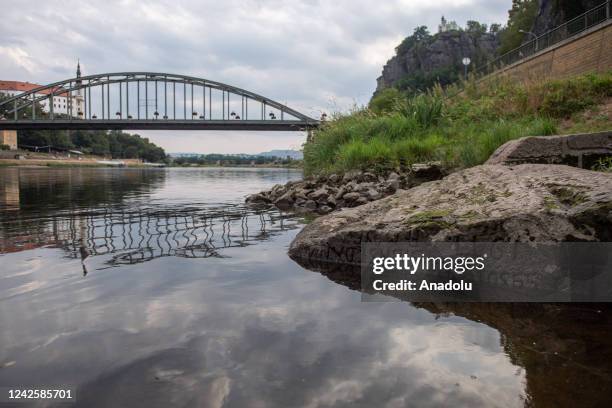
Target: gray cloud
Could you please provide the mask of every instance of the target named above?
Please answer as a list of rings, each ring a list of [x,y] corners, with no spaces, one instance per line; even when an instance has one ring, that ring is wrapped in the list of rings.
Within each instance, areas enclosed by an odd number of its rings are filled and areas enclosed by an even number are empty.
[[[76,60],[80,57],[85,73],[143,70],[189,74],[236,85],[280,101],[313,116],[318,116],[320,111],[345,110],[353,105],[367,103],[385,61],[393,55],[395,46],[418,25],[427,24],[433,32],[442,14],[462,24],[473,18],[487,23],[504,21],[511,0],[441,0],[434,3],[406,0],[376,2],[369,0],[303,1],[258,0],[200,1],[196,0],[143,2],[131,0],[113,0],[91,3],[68,1],[24,1],[3,7],[3,23],[0,27],[0,74],[1,78],[47,83],[73,76]],[[145,134],[170,151],[177,151],[174,142],[185,137],[196,150],[210,152],[209,142],[226,136],[208,132],[191,139],[188,133],[173,132],[171,137],[150,133]],[[245,145],[220,147],[226,152],[260,151],[259,134]],[[287,147],[301,144],[304,134],[278,137],[276,147]]]

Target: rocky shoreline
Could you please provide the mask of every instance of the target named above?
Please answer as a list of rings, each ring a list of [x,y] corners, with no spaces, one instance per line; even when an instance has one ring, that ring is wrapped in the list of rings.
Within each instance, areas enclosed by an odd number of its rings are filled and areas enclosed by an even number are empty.
[[[346,209],[315,219],[300,232],[290,246],[289,254],[292,258],[331,262],[359,264],[360,260],[361,243],[368,242],[435,241],[474,242],[546,242],[579,241],[587,242],[612,241],[612,174],[585,170],[562,165],[523,164],[514,166],[482,165],[454,173],[444,179],[422,184],[409,190],[401,191],[389,197],[354,208]]]
[[[387,172],[386,174],[375,174],[371,172],[355,171],[348,172],[343,175],[334,174],[315,177],[310,177],[300,181],[293,181],[283,185],[275,185],[272,189],[248,196],[246,202],[253,205],[262,204],[266,205],[271,204],[282,210],[288,210],[300,213],[306,213],[327,214],[339,209],[359,206],[392,195],[398,191],[412,188],[425,182],[442,179],[447,173],[438,162],[426,164],[415,164],[405,169]]]
[[[379,175],[368,172],[352,172],[342,175],[321,176],[275,186],[270,190],[249,196],[246,203],[272,205],[282,210],[322,215],[304,228],[293,241],[289,250],[290,256],[299,262],[320,262],[359,263],[361,242],[434,241],[510,241],[515,242],[612,241],[612,172],[589,170],[589,166],[597,160],[612,158],[612,132],[600,132],[595,134],[542,137],[528,137],[511,141],[497,149],[486,164],[450,173],[437,163],[414,165],[405,170]]]

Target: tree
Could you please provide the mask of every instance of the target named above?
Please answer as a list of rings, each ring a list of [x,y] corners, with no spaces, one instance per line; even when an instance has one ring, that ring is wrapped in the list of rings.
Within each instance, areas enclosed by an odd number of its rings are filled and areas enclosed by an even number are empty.
[[[487,32],[487,26],[486,24],[482,24],[477,21],[472,20],[468,20],[466,26],[466,31],[472,33],[483,33],[483,34]]]
[[[428,30],[427,26],[418,26],[414,31],[412,35],[405,38],[396,49],[396,54],[399,55],[407,53],[411,48],[418,44],[423,43],[431,39],[431,36]]]
[[[458,65],[454,64],[428,71],[418,70],[408,74],[398,81],[395,85],[400,91],[403,91],[410,95],[416,94],[427,91],[437,84],[444,86],[450,85],[458,80],[463,68]]]
[[[65,149],[69,149],[74,147],[70,137],[67,131],[52,131],[49,139],[50,145],[56,148]]]
[[[45,147],[51,145],[51,138],[50,131],[49,131],[20,130],[17,135],[18,145],[20,148],[27,147]]]
[[[94,134],[92,138],[92,143],[90,147],[90,152],[95,155],[107,155],[110,153],[109,146],[108,137],[104,134],[105,135],[98,134]]]
[[[513,49],[519,47],[523,42],[526,35],[520,31],[531,31],[539,6],[537,0],[513,0],[512,7],[508,12],[509,16],[507,26],[500,34],[500,40],[501,44],[498,53],[503,54]]]
[[[405,96],[396,88],[393,87],[384,89],[376,94],[371,100],[369,104],[369,109],[378,114],[392,111],[395,107],[398,101]]]
[[[416,42],[421,42],[430,38],[431,36],[428,30],[427,26],[422,26],[417,27],[414,31],[413,36],[414,37]]]
[[[78,130],[71,133],[72,138],[72,144],[81,148],[87,148],[91,147],[92,143],[92,132]]]
[[[7,113],[9,109],[7,106],[4,106],[0,107],[0,118],[4,116],[4,117],[8,116],[8,113]],[[9,96],[8,95],[0,94],[0,104],[2,104],[5,100],[9,99]]]

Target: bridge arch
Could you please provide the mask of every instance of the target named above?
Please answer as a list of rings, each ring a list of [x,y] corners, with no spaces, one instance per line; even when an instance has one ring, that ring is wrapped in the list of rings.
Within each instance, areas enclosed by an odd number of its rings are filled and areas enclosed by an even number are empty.
[[[318,121],[283,104],[253,92],[217,81],[177,74],[150,72],[117,72],[75,77],[36,88],[9,98],[0,104],[0,129],[200,129],[223,130],[305,130],[318,126]],[[54,103],[56,97],[63,97],[67,102],[66,113],[55,112]],[[45,109],[41,108],[41,103],[45,105]]]

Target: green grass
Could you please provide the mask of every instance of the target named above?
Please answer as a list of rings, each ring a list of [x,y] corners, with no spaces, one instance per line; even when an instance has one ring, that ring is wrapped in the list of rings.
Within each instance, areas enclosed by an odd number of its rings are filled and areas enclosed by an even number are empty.
[[[603,172],[612,172],[612,156],[606,156],[608,157],[598,159],[596,163],[593,165],[592,170]]]
[[[307,174],[342,172],[355,169],[381,170],[400,167],[413,163],[439,160],[450,168],[462,168],[481,164],[500,146],[510,140],[525,136],[558,134],[562,121],[601,103],[612,95],[612,71],[605,74],[591,74],[569,79],[519,85],[504,79],[490,80],[486,83],[473,81],[463,84],[464,90],[458,94],[456,89],[434,89],[431,93],[409,98],[398,92],[385,92],[371,101],[369,108],[357,109],[347,115],[335,115],[315,132],[313,140],[304,146],[304,167]],[[579,123],[581,131],[600,130],[606,121],[596,121],[592,123]],[[454,96],[445,100],[444,93]]]

